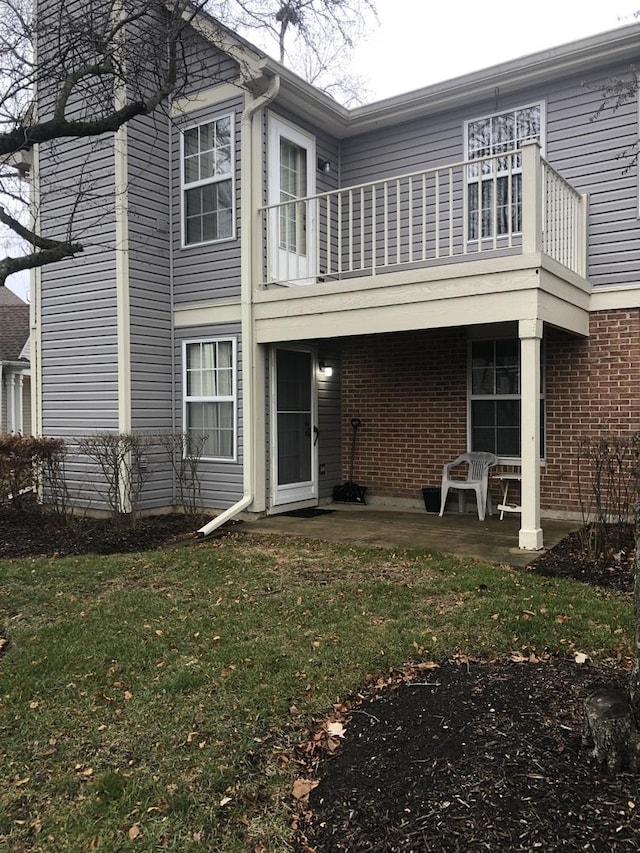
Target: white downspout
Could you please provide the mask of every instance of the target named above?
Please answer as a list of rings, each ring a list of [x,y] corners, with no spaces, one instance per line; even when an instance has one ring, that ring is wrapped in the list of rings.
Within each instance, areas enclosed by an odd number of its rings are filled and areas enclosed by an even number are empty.
[[[248,507],[254,501],[254,396],[255,392],[253,372],[253,303],[252,299],[253,279],[252,254],[253,224],[253,162],[252,123],[255,112],[273,101],[279,92],[280,78],[277,74],[271,81],[266,92],[245,107],[241,121],[241,327],[242,349],[243,405],[243,495],[241,499],[197,531],[200,537],[207,536]]]

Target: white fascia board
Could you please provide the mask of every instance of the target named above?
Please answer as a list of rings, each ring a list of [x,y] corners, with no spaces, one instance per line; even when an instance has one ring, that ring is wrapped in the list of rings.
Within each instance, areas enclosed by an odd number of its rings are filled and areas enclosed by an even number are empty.
[[[212,325],[234,323],[239,323],[241,318],[241,309],[240,302],[226,302],[220,301],[203,303],[181,306],[174,308],[174,328],[186,328],[205,325]]]
[[[590,303],[589,307],[591,312],[600,311],[640,308],[640,285],[633,283],[634,284],[615,286],[599,286],[593,289],[590,295]]]
[[[178,98],[171,103],[170,112],[172,118],[179,118],[183,115],[210,107],[215,107],[219,104],[229,100],[243,96],[244,91],[240,83],[222,83],[206,89],[202,89],[190,95]]]

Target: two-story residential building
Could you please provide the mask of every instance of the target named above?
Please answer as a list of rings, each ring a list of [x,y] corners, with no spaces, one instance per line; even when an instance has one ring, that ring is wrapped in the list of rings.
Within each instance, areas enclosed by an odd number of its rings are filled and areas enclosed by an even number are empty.
[[[212,527],[242,511],[271,513],[323,502],[349,474],[352,418],[361,419],[354,473],[371,502],[419,503],[421,486],[438,483],[443,464],[465,450],[489,450],[522,475],[520,548],[543,547],[543,516],[579,510],[574,459],[578,435],[640,430],[640,252],[638,169],[631,154],[638,140],[638,99],[602,110],[602,86],[615,75],[628,75],[640,55],[640,25],[635,24],[355,109],[347,109],[228,32],[223,52],[216,22],[200,15],[193,24],[200,63],[210,63],[210,81],[171,103],[170,114],[137,119],[111,137],[39,147],[34,170],[36,186],[91,173],[92,195],[74,214],[84,217],[84,254],[37,272],[33,280],[35,421],[39,433],[69,439],[100,430],[183,432],[204,447],[200,467],[205,507],[223,511]],[[170,507],[176,495],[168,465],[154,471],[142,503],[147,510]],[[68,472],[78,503],[96,503],[79,456]],[[40,221],[52,221],[73,202],[41,191]],[[92,199],[100,196],[100,216],[92,214]]]

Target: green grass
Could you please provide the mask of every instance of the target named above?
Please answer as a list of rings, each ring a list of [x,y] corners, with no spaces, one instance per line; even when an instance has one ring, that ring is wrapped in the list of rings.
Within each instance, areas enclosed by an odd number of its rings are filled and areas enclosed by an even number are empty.
[[[184,549],[105,557],[23,560],[0,563],[0,624],[8,642],[0,665],[0,845],[16,851],[151,850],[283,851],[291,848],[290,819],[286,805],[296,767],[288,752],[312,721],[337,700],[372,679],[412,660],[439,660],[458,652],[487,656],[512,651],[584,652],[595,660],[629,654],[632,616],[630,598],[579,585],[421,552],[396,552],[268,538],[232,536]]]

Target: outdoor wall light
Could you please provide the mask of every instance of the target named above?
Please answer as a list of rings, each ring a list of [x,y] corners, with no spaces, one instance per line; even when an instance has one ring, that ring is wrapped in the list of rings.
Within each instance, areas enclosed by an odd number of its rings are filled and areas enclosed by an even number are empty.
[[[320,373],[324,375],[327,379],[333,375],[333,369],[330,365],[329,367],[324,361],[320,360],[318,365]]]
[[[317,161],[317,167],[318,171],[325,173],[329,173],[331,170],[331,166],[330,161],[318,156]]]

